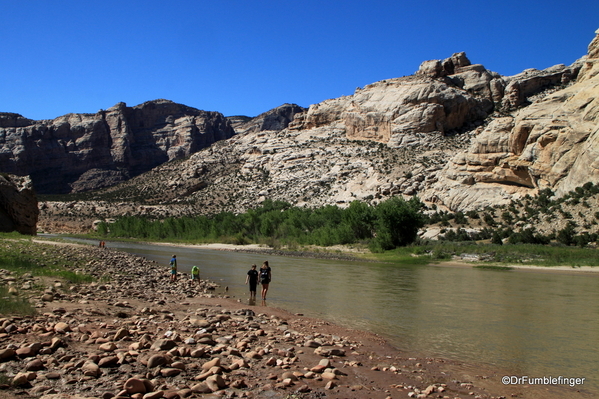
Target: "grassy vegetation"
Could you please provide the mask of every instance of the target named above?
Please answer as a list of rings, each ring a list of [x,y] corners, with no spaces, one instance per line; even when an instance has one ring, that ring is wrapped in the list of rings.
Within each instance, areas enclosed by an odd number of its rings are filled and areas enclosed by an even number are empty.
[[[9,315],[13,314],[20,315],[31,315],[35,314],[35,310],[33,306],[26,299],[16,296],[9,294],[8,290],[5,286],[0,286],[0,315]]]
[[[442,241],[438,242],[431,242],[425,245],[414,245],[379,254],[371,254],[365,255],[370,259],[388,262],[412,264],[429,264],[449,260],[456,256],[460,257],[465,254],[478,257],[479,260],[474,262],[489,267],[494,265],[498,268],[509,267],[508,265],[530,265],[550,267],[557,266],[568,266],[572,267],[589,266],[599,266],[599,257],[596,249],[585,247],[567,246],[558,244],[552,245],[519,244],[499,245],[488,243],[480,243],[466,242],[462,243]]]
[[[11,233],[12,234],[0,234],[0,269],[6,269],[18,275],[26,273],[30,273],[34,276],[44,276],[60,278],[74,284],[94,281],[91,276],[76,273],[68,269],[75,267],[77,259],[66,259],[57,255],[49,248],[45,246],[35,245],[31,242],[30,237]]]
[[[0,269],[9,271],[12,276],[19,277],[28,273],[35,277],[49,277],[63,280],[72,284],[84,283],[94,281],[91,276],[74,272],[78,265],[86,260],[70,256],[63,255],[52,246],[33,243],[30,236],[22,236],[16,233],[0,233]],[[26,315],[32,314],[36,311],[27,300],[22,296],[11,294],[7,286],[0,285],[0,314],[5,315],[11,314]],[[34,293],[37,287],[33,286]]]

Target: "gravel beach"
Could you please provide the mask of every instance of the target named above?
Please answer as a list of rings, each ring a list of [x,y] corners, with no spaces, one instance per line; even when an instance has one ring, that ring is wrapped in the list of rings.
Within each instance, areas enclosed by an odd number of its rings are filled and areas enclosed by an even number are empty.
[[[591,398],[590,394],[563,387],[535,385],[505,385],[501,384],[502,371],[488,365],[477,365],[399,351],[374,334],[344,328],[328,322],[291,313],[264,304],[248,305],[247,299],[231,298],[223,286],[203,279],[199,285],[182,274],[175,283],[170,282],[167,268],[147,259],[114,250],[74,244],[37,242],[38,250],[51,251],[67,258],[82,260],[78,272],[94,275],[95,283],[70,285],[59,279],[0,271],[0,283],[11,286],[15,295],[29,298],[39,312],[33,316],[0,315],[0,386],[0,399],[41,397],[46,399],[117,398],[148,399],[171,398],[431,398]]]

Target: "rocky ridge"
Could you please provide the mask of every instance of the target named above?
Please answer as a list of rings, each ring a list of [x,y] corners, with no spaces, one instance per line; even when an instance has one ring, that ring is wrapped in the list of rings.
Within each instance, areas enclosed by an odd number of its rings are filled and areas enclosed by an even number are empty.
[[[248,305],[228,299],[224,289],[206,281],[199,286],[184,278],[170,284],[166,268],[141,258],[109,249],[55,244],[45,249],[86,262],[78,271],[92,274],[101,282],[68,286],[52,280],[42,294],[33,288],[43,283],[40,278],[1,271],[0,280],[14,289],[17,294],[29,296],[39,310],[38,315],[0,318],[0,372],[8,378],[9,384],[0,385],[0,395],[6,389],[20,397],[125,399],[198,398],[211,393],[224,397],[318,398],[339,398],[365,396],[376,398],[438,397],[449,398],[497,398],[512,394],[522,397],[535,397],[534,386],[528,393],[519,388],[490,385],[492,373],[482,377],[483,368],[476,368],[477,377],[473,377],[473,370],[453,361],[407,355],[387,346],[378,338],[365,333],[347,331],[326,322],[290,314],[265,306]]]
[[[376,202],[393,195],[418,196],[430,206],[451,211],[462,211],[509,203],[512,199],[536,194],[539,189],[550,187],[562,194],[580,183],[597,180],[596,172],[583,166],[595,163],[594,137],[596,132],[596,39],[589,45],[589,55],[569,66],[559,65],[539,71],[530,69],[511,77],[502,76],[470,61],[463,52],[446,59],[424,62],[414,75],[375,83],[356,90],[354,94],[313,105],[305,112],[295,114],[292,122],[283,130],[244,130],[230,139],[221,141],[181,161],[164,164],[145,174],[94,195],[66,203],[46,201],[42,206],[43,229],[70,223],[69,218],[82,214],[88,229],[94,218],[114,217],[127,212],[158,217],[203,214],[225,211],[242,212],[267,198],[286,201],[299,206],[347,205],[354,200]]]
[[[113,185],[149,170],[164,162],[185,157],[217,141],[232,137],[235,131],[221,113],[202,111],[166,100],[154,100],[132,107],[120,103],[106,110],[101,110],[94,114],[68,114],[52,120],[33,121],[16,114],[0,113],[0,171],[21,175],[30,175],[37,193],[55,194],[84,191]]]
[[[236,133],[256,132],[265,131],[279,131],[285,129],[294,119],[295,115],[305,112],[306,109],[296,104],[284,104],[259,115],[253,118],[241,116],[227,117],[234,128]]]

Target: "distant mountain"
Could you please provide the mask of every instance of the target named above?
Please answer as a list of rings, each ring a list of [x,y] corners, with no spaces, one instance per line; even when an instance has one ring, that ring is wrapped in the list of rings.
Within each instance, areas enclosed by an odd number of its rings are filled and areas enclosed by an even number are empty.
[[[220,140],[228,139],[235,134],[234,129],[223,115],[217,112],[207,112],[166,100],[154,100],[132,107],[122,103],[94,114],[68,114],[52,120],[34,121],[13,113],[0,113],[0,171],[23,176],[30,175],[37,193],[54,194],[84,191],[110,186],[147,171],[165,162],[186,157]]]

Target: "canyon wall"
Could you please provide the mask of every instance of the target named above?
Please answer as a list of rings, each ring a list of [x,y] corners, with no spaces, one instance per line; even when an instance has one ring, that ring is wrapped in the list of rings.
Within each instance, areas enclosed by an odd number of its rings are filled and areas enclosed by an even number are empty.
[[[218,141],[232,137],[235,133],[227,119],[221,113],[203,111],[165,100],[154,100],[132,107],[122,103],[93,114],[68,114],[52,120],[33,121],[16,114],[0,113],[0,171],[23,176],[30,175],[37,193],[54,194],[83,191],[110,186],[147,171],[169,160],[183,158]]]

